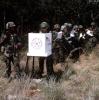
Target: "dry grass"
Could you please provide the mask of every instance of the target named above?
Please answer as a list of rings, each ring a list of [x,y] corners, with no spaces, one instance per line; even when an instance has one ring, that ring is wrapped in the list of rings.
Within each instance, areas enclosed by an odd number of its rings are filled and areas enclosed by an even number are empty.
[[[43,100],[66,100],[65,96],[65,92],[64,88],[61,83],[56,83],[54,79],[50,79],[48,83],[45,82],[42,86],[41,84],[41,89],[43,90],[45,97],[45,99]]]
[[[39,98],[42,100],[43,100],[43,96],[42,98],[40,91],[41,93],[40,89],[38,89],[37,83],[35,81],[25,77],[26,78],[22,78],[19,80],[13,80],[9,85],[8,83],[7,87],[2,94],[2,99],[0,97],[0,100],[32,100],[35,98],[37,100],[39,100]],[[38,97],[36,96],[39,95]]]
[[[64,73],[63,77],[62,77],[60,82],[56,83],[54,79],[52,79],[48,82],[44,80],[42,82],[38,83],[37,83],[32,79],[28,78],[30,77],[25,77],[25,76],[20,79],[16,80],[14,80],[10,83],[8,83],[8,80],[3,78],[2,76],[4,72],[5,68],[4,66],[5,66],[3,62],[1,60],[0,63],[1,63],[0,68],[0,100],[99,100],[99,46],[97,46],[92,53],[88,56],[83,55],[81,56],[79,61],[75,63],[68,62],[70,63],[67,64],[69,64],[67,69]],[[24,66],[26,57],[23,57],[23,60],[21,61],[21,65]],[[73,75],[72,72],[75,72]],[[61,69],[60,67],[59,69]],[[62,69],[64,69],[63,67]]]

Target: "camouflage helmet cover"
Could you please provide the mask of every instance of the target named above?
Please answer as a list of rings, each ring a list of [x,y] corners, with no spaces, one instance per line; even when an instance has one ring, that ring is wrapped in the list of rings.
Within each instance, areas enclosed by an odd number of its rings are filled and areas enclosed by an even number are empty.
[[[79,29],[83,29],[83,25],[79,25]]]
[[[14,22],[8,22],[6,25],[6,29],[8,29],[12,27],[15,27],[16,26]]]
[[[72,25],[71,23],[70,23],[68,23],[68,27],[70,27],[71,29]]]
[[[73,31],[74,30],[79,28],[78,25],[74,25],[73,27]]]
[[[61,27],[61,31],[63,31],[66,27],[67,26],[63,25]]]
[[[59,24],[55,24],[54,27],[54,29],[60,29],[60,25]]]
[[[64,23],[65,26],[68,26],[68,23]]]
[[[47,22],[43,22],[40,24],[40,28],[49,28],[49,24]]]
[[[72,28],[72,24],[70,23],[64,23],[65,26],[69,28]]]
[[[97,23],[93,22],[92,21],[91,26],[95,26],[96,24]]]

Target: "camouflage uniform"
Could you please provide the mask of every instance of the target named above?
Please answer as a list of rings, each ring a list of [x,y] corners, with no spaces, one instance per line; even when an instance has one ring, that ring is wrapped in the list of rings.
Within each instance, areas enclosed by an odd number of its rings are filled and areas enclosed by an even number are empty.
[[[96,45],[98,40],[97,36],[98,38],[96,30],[96,25],[93,21],[91,24],[91,26],[88,30],[87,28],[86,35],[86,42],[85,46],[86,52],[87,54],[91,52],[92,52],[93,49]]]
[[[59,39],[55,39],[55,42],[54,40],[54,36],[53,39],[53,43],[52,41],[53,46],[52,44],[53,56],[53,60],[55,65],[56,64],[60,62],[60,55],[59,53],[60,49],[59,51],[60,47],[60,40]]]
[[[61,34],[59,37],[58,36],[54,42],[54,47],[53,45],[54,53],[53,51],[54,55],[55,64],[59,63],[63,63],[65,60],[65,54],[66,50],[65,47],[67,43],[66,41],[64,32],[63,32],[66,27],[64,24],[61,28],[61,31],[57,34]],[[60,38],[60,36],[61,36],[61,37]]]
[[[20,69],[19,66],[19,46],[21,45],[19,37],[18,38],[17,34],[13,33],[10,33],[9,30],[10,26],[11,27],[15,27],[15,24],[13,22],[9,22],[6,24],[6,28],[8,31],[5,33],[7,34],[5,34],[1,37],[1,41],[0,46],[3,46],[3,51],[5,60],[4,60],[6,64],[6,71],[5,76],[7,77],[11,77],[9,76],[14,77],[17,75],[18,75]],[[13,66],[13,70],[11,70],[12,68],[11,69],[11,64],[15,65]],[[9,25],[12,24],[12,26]],[[11,74],[12,71],[13,74]],[[15,76],[10,76],[13,75]]]
[[[79,36],[79,41],[80,47],[84,48],[85,46],[85,39],[86,33],[83,26],[81,25],[79,25],[79,32],[78,30]]]
[[[91,24],[91,28],[93,32],[94,37],[96,38],[99,43],[99,27],[95,24],[97,23],[93,22]]]
[[[46,57],[40,57],[39,60],[39,75],[41,78],[44,70],[44,62],[46,59],[46,63],[47,73],[48,78],[49,77],[54,74],[52,73],[54,72],[53,69],[53,62],[52,55],[49,56],[45,58]],[[40,28],[41,33],[48,33],[48,30],[49,26],[47,22],[42,22],[40,25],[41,30]]]
[[[53,62],[54,64],[59,63],[59,39],[57,39],[58,35],[58,33],[60,30],[60,25],[59,24],[55,24],[54,27],[54,31],[52,33],[52,49],[53,53],[52,51],[53,55]]]

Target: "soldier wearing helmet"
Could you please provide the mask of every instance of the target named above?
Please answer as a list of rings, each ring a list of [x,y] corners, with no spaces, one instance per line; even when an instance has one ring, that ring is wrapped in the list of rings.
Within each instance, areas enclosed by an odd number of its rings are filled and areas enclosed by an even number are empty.
[[[70,23],[64,23],[65,27],[66,25],[67,32],[65,34],[66,38],[69,38],[70,36],[70,35],[72,28],[72,24]]]
[[[78,27],[79,29],[78,25],[74,25],[72,30],[70,34],[70,37],[78,37]]]
[[[46,61],[46,66],[48,79],[51,75],[52,77],[53,71],[54,73],[53,68],[53,62],[52,55],[49,56],[45,58],[46,57],[40,57],[39,60],[39,77],[43,77],[42,76],[44,72],[44,61]],[[49,33],[49,24],[46,22],[42,22],[40,25],[40,31],[41,35],[43,33]]]
[[[96,27],[96,23],[95,22],[91,22],[91,27],[94,28]]]
[[[40,25],[40,33],[47,33],[49,29],[49,24],[46,22],[42,22]]]
[[[1,37],[0,46],[1,48],[3,45],[4,49],[1,51],[5,54],[4,55],[6,66],[6,68],[5,77],[12,78],[17,77],[15,76],[19,75],[19,69],[20,71],[19,64],[19,50],[21,46],[21,42],[17,34],[16,30],[16,26],[14,22],[8,22],[6,25],[6,33]],[[13,64],[14,65],[13,70],[10,69],[12,69],[11,65]]]
[[[93,32],[93,34],[99,43],[99,28],[95,22],[92,22],[91,25],[91,29]]]
[[[59,24],[55,24],[54,27],[54,31],[59,32],[60,30],[60,25]]]
[[[86,33],[84,28],[83,25],[79,25],[78,28],[79,38],[79,42],[80,46],[84,48],[85,44],[86,37]]]
[[[14,28],[16,26],[14,22],[8,22],[6,25],[6,30],[11,29],[9,28]]]
[[[97,26],[95,22],[93,22],[89,25],[91,26],[86,30],[86,45],[85,46],[87,53],[90,53],[96,45],[98,41],[99,37],[99,31]]]
[[[53,42],[54,43],[56,41],[58,34],[60,31],[60,25],[59,24],[55,24],[53,28],[52,34]]]

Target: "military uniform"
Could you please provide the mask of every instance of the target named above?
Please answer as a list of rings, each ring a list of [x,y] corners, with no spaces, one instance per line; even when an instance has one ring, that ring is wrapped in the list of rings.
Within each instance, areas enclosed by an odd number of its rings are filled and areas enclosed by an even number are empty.
[[[65,27],[64,24],[61,28],[61,31],[56,32],[58,31],[54,31],[57,33],[57,36],[54,36],[56,34],[53,32],[54,35],[53,36],[53,55],[54,64],[55,64],[59,63],[64,62],[64,52],[63,39],[63,32],[62,31]],[[56,29],[55,25],[54,26]]]
[[[40,57],[39,60],[39,75],[41,78],[44,70],[44,61],[46,61],[47,77],[48,76],[49,77],[53,75],[54,71],[53,70],[53,60],[52,55],[49,56],[45,58],[46,57]],[[47,22],[42,22],[40,25],[40,29],[41,27],[40,31],[42,32],[40,32],[41,34],[44,33],[46,34],[48,30],[49,26]]]
[[[53,60],[54,65],[55,64],[59,63],[59,42],[58,44],[59,41],[58,36],[59,38],[58,34],[60,31],[60,25],[59,24],[55,24],[53,29],[54,29],[52,32],[52,46]]]
[[[66,49],[67,48],[65,48],[67,44],[67,42],[65,38],[65,34],[64,33],[66,32],[63,32],[66,27],[64,24],[61,28],[61,30],[62,31],[58,32],[58,36],[57,37],[55,42],[54,40],[54,47],[53,45],[54,53],[53,51],[54,57],[55,62],[54,60],[55,64],[59,63],[63,63],[65,61],[65,57],[66,53],[65,55]]]
[[[4,50],[3,48],[4,58],[4,60],[6,64],[6,69],[5,76],[7,77],[11,77],[9,76],[14,77],[17,75],[18,75],[20,69],[19,64],[19,48],[21,44],[20,41],[19,36],[18,38],[17,34],[13,33],[10,33],[9,30],[5,32],[7,33],[5,34],[1,37],[1,41],[0,46],[3,46]],[[11,67],[12,63],[14,65],[13,68],[13,70],[11,70],[12,68]],[[8,22],[6,25],[8,29]]]

